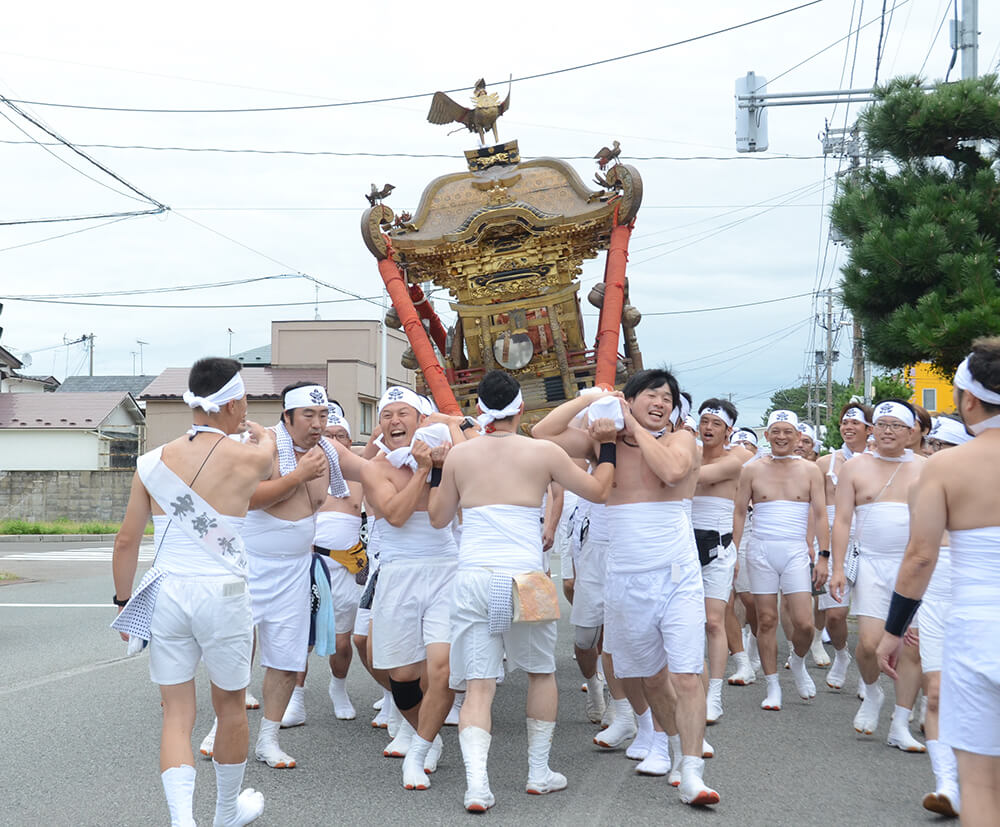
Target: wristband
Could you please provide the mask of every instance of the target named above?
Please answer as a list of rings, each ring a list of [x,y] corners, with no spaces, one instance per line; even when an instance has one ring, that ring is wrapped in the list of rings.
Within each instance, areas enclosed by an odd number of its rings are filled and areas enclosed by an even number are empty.
[[[825,558],[830,558],[831,554],[830,550],[820,550],[818,553],[819,556]]]
[[[466,416],[463,421],[459,426],[459,429],[463,432],[473,428],[477,427],[478,422],[477,424],[476,420],[469,416]]]
[[[600,446],[598,458],[598,464],[605,463],[609,463],[616,467],[616,442],[610,442],[608,443],[601,443]]]
[[[123,607],[128,604],[129,597],[124,600],[120,600],[117,596],[117,592],[113,596],[113,602],[115,606],[119,607]]]
[[[431,489],[439,486],[442,480],[442,468],[438,467],[431,468],[429,485],[430,484]]]
[[[903,637],[922,601],[905,597],[894,591],[891,600],[885,625],[885,631],[897,637]]]

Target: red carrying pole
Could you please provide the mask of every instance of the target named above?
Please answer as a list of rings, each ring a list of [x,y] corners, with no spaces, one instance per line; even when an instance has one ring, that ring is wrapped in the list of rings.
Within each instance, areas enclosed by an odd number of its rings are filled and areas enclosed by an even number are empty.
[[[387,258],[378,260],[378,268],[393,305],[396,309],[406,335],[436,404],[442,412],[451,415],[461,415],[461,411],[435,354],[433,346],[420,320],[400,270],[389,254]]]
[[[616,209],[615,222],[611,234],[605,273],[605,289],[598,327],[595,385],[610,389],[614,388],[617,364],[619,338],[624,297],[626,265],[628,258],[628,245],[633,225],[618,225]]]
[[[425,296],[419,284],[413,284],[408,287],[410,297],[416,310],[420,317],[429,322],[430,336],[442,356],[446,355],[446,349],[447,333],[442,323]]]

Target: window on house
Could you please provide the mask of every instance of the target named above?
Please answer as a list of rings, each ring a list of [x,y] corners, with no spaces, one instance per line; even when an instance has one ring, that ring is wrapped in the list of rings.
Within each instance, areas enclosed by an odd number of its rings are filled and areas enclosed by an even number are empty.
[[[370,402],[360,401],[360,432],[369,436],[372,432],[373,428],[374,404]]]
[[[936,389],[924,389],[922,392],[922,406],[929,411],[937,411],[936,396]]]

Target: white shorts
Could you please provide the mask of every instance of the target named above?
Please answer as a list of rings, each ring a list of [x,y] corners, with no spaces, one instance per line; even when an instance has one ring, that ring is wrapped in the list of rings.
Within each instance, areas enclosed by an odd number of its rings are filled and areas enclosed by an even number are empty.
[[[451,643],[450,620],[452,585],[458,561],[433,562],[423,559],[415,561],[394,561],[382,563],[372,608],[373,667],[379,669],[393,669],[426,660],[426,645],[433,643]]]
[[[522,670],[531,674],[552,674],[556,670],[555,649],[557,637],[557,621],[530,623],[513,623],[507,632],[497,635],[490,634],[488,619],[489,586],[492,572],[486,569],[472,568],[459,571],[453,580],[451,620],[450,687],[458,691],[465,690],[465,681],[476,679],[495,679],[502,674],[504,654],[507,658],[506,671]]]
[[[953,612],[947,625],[942,670],[940,701],[940,740],[953,748],[980,755],[1000,756],[1000,647],[996,646],[997,628],[995,619],[956,617]]]
[[[359,607],[356,614],[353,631],[353,635],[361,637],[368,637],[370,632],[371,609],[364,609]]]
[[[889,606],[901,563],[901,558],[894,556],[883,556],[862,552],[858,562],[858,572],[854,587],[851,605],[851,615],[872,617],[881,620],[887,619]]]
[[[170,574],[163,579],[151,620],[150,660],[149,667],[152,681],[160,685],[174,685],[184,683],[194,678],[199,661],[204,660],[211,682],[222,690],[233,691],[246,688],[250,680],[250,661],[253,633],[250,600],[245,581],[231,575],[208,577],[186,577]]]
[[[706,618],[704,602],[705,596],[698,559],[694,555],[690,561],[674,563],[663,569],[639,573],[620,573],[609,570],[605,590],[605,629],[604,648],[613,655],[615,674],[622,678],[653,676],[669,665],[670,671],[677,673],[701,673],[703,669]]]
[[[573,562],[575,575],[574,588],[574,597],[570,617],[571,623],[576,626],[587,627],[598,627],[604,624],[604,590],[607,559],[607,543],[587,536]]]
[[[804,539],[786,540],[762,540],[755,536],[751,540],[746,555],[752,594],[789,594],[812,591],[809,565],[810,561],[807,544]]]
[[[312,555],[311,550],[295,556],[277,557],[249,554],[250,590],[254,626],[256,626],[261,666],[294,673],[304,671],[307,659],[310,619],[310,570]]]
[[[919,630],[919,650],[922,669],[923,673],[940,672],[942,668],[945,630],[951,609],[950,597],[926,593],[913,623]]]
[[[746,559],[747,548],[749,544],[749,540],[742,540],[738,551],[737,558],[739,565],[739,569],[734,578],[733,586],[736,593],[749,593],[751,589],[749,576],[749,572]]]
[[[351,633],[355,626],[356,616],[359,610],[359,601],[364,588],[356,582],[355,574],[331,559],[328,563],[330,578],[336,635]]]
[[[731,543],[717,557],[701,568],[705,598],[728,602],[731,593],[733,588],[734,574],[738,553]]]
[[[848,581],[845,582],[842,598],[840,602],[836,601],[829,592],[828,583],[825,591],[818,596],[818,609],[821,611],[832,609],[846,609],[850,607],[851,603],[852,584]],[[832,574],[832,563],[828,558],[828,569]]]

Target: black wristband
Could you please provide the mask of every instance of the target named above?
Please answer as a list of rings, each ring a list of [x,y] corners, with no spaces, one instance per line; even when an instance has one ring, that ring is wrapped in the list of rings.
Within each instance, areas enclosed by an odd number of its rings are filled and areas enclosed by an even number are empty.
[[[475,419],[469,416],[466,416],[463,421],[459,428],[462,432],[477,427],[478,424]]]
[[[616,442],[610,442],[608,443],[601,443],[598,456],[598,464],[605,463],[609,463],[616,467]]]
[[[113,596],[113,602],[115,606],[119,607],[123,607],[128,604],[129,597],[124,600],[120,600],[117,596],[117,592]]]
[[[827,550],[823,549],[825,550],[820,550],[818,553],[819,556],[825,558],[830,558],[831,554],[830,550]]]
[[[430,476],[430,487],[434,488],[439,486],[442,480],[442,468],[435,467],[431,469]]]
[[[905,597],[894,591],[891,600],[885,625],[885,631],[897,637],[902,637],[909,626],[920,605],[921,601]]]

